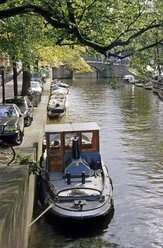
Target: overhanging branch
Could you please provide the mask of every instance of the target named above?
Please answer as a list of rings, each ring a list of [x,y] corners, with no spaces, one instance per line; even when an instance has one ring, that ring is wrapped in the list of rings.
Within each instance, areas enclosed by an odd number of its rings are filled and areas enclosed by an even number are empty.
[[[69,31],[66,33],[70,34],[74,34],[75,36],[81,44],[92,47],[94,49],[100,53],[105,55],[107,54],[111,56],[115,56],[120,58],[124,58],[132,55],[133,54],[123,56],[123,57],[116,53],[108,53],[109,50],[119,47],[124,47],[128,45],[132,42],[132,40],[140,36],[147,31],[161,26],[162,25],[158,23],[154,23],[157,21],[155,20],[146,27],[141,29],[132,35],[126,40],[121,40],[120,38],[121,34],[115,41],[106,46],[100,44],[91,40],[87,39],[87,37],[84,37],[78,28],[75,22],[76,22],[73,8],[70,0],[67,1],[68,4],[69,20],[69,22],[67,21],[63,22],[63,18],[61,21],[54,12],[52,15],[49,11],[42,8],[38,6],[32,5],[28,5],[20,7],[17,7],[0,11],[0,19],[2,19],[14,16],[25,13],[36,13],[43,17],[50,24],[55,28],[65,29],[65,30]],[[138,50],[139,52],[157,45],[156,42],[155,44],[143,48]],[[138,19],[135,19],[131,24],[133,23]],[[127,27],[130,28],[130,25]]]
[[[143,51],[151,48],[161,44],[162,46],[163,44],[163,39],[161,39],[161,40],[154,43],[145,47],[135,50],[127,54],[122,56],[123,55],[118,55],[120,54],[124,52],[124,51],[113,53],[109,52],[107,55],[107,57],[115,57],[119,59],[123,59],[131,56],[139,52],[142,52]]]
[[[26,5],[26,6],[11,8],[12,9],[1,10],[0,13],[0,19],[8,18],[14,16],[21,14],[26,13],[34,12],[37,13],[46,19],[53,27],[58,28],[62,28],[69,29],[69,25],[67,23],[63,23],[56,19],[52,17],[51,17],[49,12],[37,6],[33,5]]]

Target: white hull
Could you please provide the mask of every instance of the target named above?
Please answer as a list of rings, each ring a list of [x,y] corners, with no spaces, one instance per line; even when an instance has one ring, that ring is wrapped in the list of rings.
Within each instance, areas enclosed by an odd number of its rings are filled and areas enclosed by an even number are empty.
[[[46,207],[54,202],[55,204],[49,211],[54,215],[62,218],[69,219],[76,219],[80,220],[85,219],[91,219],[99,217],[106,215],[109,211],[113,210],[112,187],[112,183],[108,173],[108,171],[105,165],[102,165],[104,177],[102,178],[95,178],[92,175],[92,180],[86,180],[85,185],[80,182],[73,182],[68,186],[66,182],[66,188],[64,188],[65,180],[57,182],[53,182],[55,181],[54,177],[49,174],[48,173],[49,181],[44,181],[44,186],[42,187],[43,197],[45,201]],[[65,192],[73,190],[81,190],[87,193],[91,191],[96,193],[96,189],[100,194],[101,198],[91,200],[83,197],[82,195],[81,199],[81,203],[83,203],[82,209],[78,203],[75,208],[74,202],[80,200],[80,196],[78,199],[72,199],[63,201],[57,200],[57,195],[59,191]],[[53,189],[57,189],[56,194]],[[64,197],[66,198],[66,193],[65,193]],[[101,186],[99,184],[101,180]],[[98,184],[96,188],[96,183]],[[68,195],[67,193],[67,197],[69,197]]]

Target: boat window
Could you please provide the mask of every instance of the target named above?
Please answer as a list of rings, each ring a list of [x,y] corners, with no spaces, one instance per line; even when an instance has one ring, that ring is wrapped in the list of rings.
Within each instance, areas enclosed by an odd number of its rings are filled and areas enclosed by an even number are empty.
[[[65,137],[64,148],[67,150],[71,150],[72,148],[72,141],[75,136],[79,136],[75,133],[65,133]]]
[[[96,133],[94,132],[87,132],[85,133],[86,132],[82,133],[82,148],[96,148]]]
[[[49,137],[50,145],[50,149],[55,150],[60,150],[61,146],[61,135],[59,134],[50,134]]]

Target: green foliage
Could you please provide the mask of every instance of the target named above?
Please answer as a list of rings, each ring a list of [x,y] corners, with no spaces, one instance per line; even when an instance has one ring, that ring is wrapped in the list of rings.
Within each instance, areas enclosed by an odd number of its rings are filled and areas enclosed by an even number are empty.
[[[139,1],[135,0],[103,0],[99,1],[85,0],[55,0],[57,1],[49,0],[33,0],[32,5],[30,0],[20,1],[22,0],[7,0],[0,4],[0,15],[4,22],[10,17],[13,22],[16,16],[22,20],[22,25],[24,24],[23,34],[27,32],[29,36],[27,40],[30,44],[34,41],[40,42],[42,44],[49,40],[49,45],[56,44],[62,45],[69,44],[80,44],[87,45],[93,48],[97,51],[108,56],[116,56],[120,57],[127,56],[134,53],[135,51],[139,51],[145,47],[153,44],[150,39],[145,42],[138,38],[148,36],[148,33],[153,33],[157,30],[159,34],[157,43],[162,43],[162,4],[161,0],[146,1],[146,0]],[[24,18],[28,18],[28,22],[24,22]],[[33,34],[34,39],[31,38]]]
[[[40,174],[41,168],[39,164],[39,162],[37,162],[33,161],[31,157],[30,156],[26,156],[22,158],[21,159],[20,164],[23,165],[28,165],[29,167],[29,174],[33,174],[38,175]]]
[[[86,72],[91,71],[90,66],[86,63],[82,57],[82,53],[85,52],[85,48],[80,46],[76,46],[70,47],[72,46],[66,46],[62,47],[55,45],[57,46],[47,46],[41,47],[43,46],[38,46],[37,53],[38,51],[38,56],[41,61],[41,66],[45,66],[58,67],[62,65],[64,65],[68,68],[70,68],[78,71],[81,72],[85,71]]]

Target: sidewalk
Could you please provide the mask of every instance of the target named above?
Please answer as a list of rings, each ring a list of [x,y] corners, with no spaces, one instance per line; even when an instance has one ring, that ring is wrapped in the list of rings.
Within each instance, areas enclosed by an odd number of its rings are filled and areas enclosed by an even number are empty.
[[[0,247],[7,248],[7,247],[16,248],[26,248],[28,243],[28,237],[30,230],[28,226],[32,219],[35,191],[36,179],[34,175],[29,176],[28,166],[16,165],[13,164],[8,167],[0,164]],[[39,161],[40,157],[42,153],[42,142],[44,131],[44,126],[46,122],[47,117],[47,113],[46,113],[49,96],[49,91],[51,82],[51,78],[49,78],[44,85],[44,89],[42,97],[40,102],[37,108],[34,108],[34,118],[31,126],[25,128],[24,136],[22,144],[14,147],[15,151],[19,153],[23,157],[28,155],[32,157],[34,160]],[[13,97],[12,81],[5,85],[6,87],[6,97]],[[19,81],[19,88],[21,88],[21,75]],[[0,93],[1,95],[1,88]]]
[[[47,116],[46,113],[49,96],[49,92],[51,81],[51,76],[50,74],[50,78],[47,79],[45,85],[44,83],[44,88],[42,96],[41,101],[38,106],[34,108],[34,116],[32,124],[28,127],[25,127],[24,131],[24,135],[22,144],[19,146],[14,146],[15,151],[19,153],[22,157],[29,155],[33,157],[35,161],[36,160],[39,160],[40,152],[42,151],[42,147],[40,147],[39,143],[43,136],[44,124],[45,126]],[[12,97],[14,96],[13,87],[13,81],[9,81],[5,86],[6,99],[7,98]],[[22,85],[22,74],[20,74],[18,78],[18,91],[21,91]],[[2,87],[0,87],[0,103],[2,100]]]

